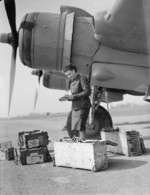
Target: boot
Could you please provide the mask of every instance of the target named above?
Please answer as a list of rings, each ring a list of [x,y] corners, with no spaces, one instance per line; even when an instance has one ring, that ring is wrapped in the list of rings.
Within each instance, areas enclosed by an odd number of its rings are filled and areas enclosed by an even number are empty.
[[[78,137],[79,137],[79,132],[80,131],[76,130],[71,131],[73,132],[73,136]]]
[[[85,140],[86,138],[86,132],[85,131],[81,131],[80,130],[79,135],[82,140]]]

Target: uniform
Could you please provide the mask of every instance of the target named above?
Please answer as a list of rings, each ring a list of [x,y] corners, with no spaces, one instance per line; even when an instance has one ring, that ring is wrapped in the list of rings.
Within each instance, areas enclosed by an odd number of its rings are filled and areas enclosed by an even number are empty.
[[[72,81],[70,85],[70,90],[72,94],[72,97],[70,101],[72,101],[72,112],[74,112],[76,116],[78,111],[78,120],[80,120],[80,129],[79,127],[77,128],[75,124],[72,130],[76,130],[85,131],[86,129],[85,125],[88,117],[89,112],[91,105],[89,97],[91,93],[90,85],[88,80],[86,76],[82,76],[79,74],[77,74],[76,78],[73,80]]]

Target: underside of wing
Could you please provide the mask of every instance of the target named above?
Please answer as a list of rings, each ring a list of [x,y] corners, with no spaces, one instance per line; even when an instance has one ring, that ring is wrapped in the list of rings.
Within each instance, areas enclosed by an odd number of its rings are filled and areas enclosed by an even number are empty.
[[[94,62],[92,66],[92,73],[91,80],[93,85],[99,85],[103,87],[114,89],[123,90],[130,94],[137,94],[141,95],[146,94],[150,86],[150,67],[149,63],[150,59],[150,25],[149,21],[150,17],[150,0],[117,0],[114,5],[110,11],[105,11],[96,13],[94,17],[94,28],[95,32],[94,37],[99,41],[100,45],[99,49],[94,57]]]
[[[96,13],[94,17],[95,23],[95,36],[100,42],[106,46],[121,50],[138,53],[146,54],[150,53],[147,51],[149,50],[148,43],[150,32],[150,25],[149,21],[150,15],[150,1],[148,0],[117,0],[112,8],[108,13],[107,11]]]

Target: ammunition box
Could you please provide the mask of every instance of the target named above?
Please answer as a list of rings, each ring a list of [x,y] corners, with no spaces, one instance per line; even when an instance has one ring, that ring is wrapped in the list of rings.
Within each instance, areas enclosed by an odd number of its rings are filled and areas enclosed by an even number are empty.
[[[28,165],[40,163],[47,162],[51,161],[51,157],[47,148],[48,147],[43,147],[34,149],[26,150],[21,150],[20,153],[20,160],[22,165]]]
[[[45,147],[47,146],[49,142],[48,138],[48,134],[47,132],[35,131],[31,131],[27,132],[23,132],[19,133],[19,142],[18,146],[19,145],[21,149],[29,149],[36,148]]]

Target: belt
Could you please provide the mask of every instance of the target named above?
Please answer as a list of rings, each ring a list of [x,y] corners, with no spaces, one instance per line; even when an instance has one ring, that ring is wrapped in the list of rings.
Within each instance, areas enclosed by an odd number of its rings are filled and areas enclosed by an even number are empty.
[[[87,97],[85,98],[81,98],[81,100],[88,100],[90,98]]]
[[[82,98],[75,100],[76,101],[84,100],[88,100],[90,98],[86,97],[82,97]],[[73,95],[75,95],[74,93]]]
[[[74,111],[78,111],[82,109],[77,108],[73,108]]]

